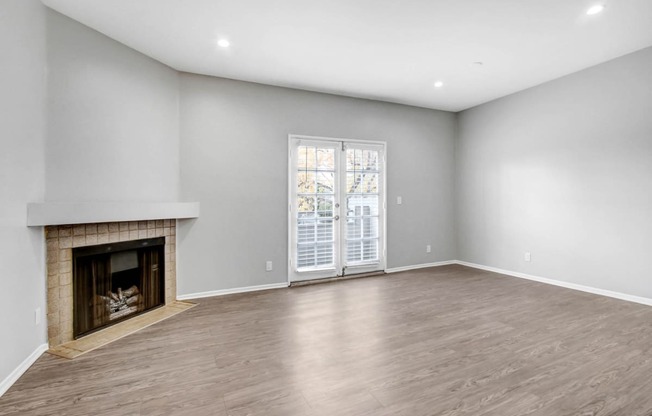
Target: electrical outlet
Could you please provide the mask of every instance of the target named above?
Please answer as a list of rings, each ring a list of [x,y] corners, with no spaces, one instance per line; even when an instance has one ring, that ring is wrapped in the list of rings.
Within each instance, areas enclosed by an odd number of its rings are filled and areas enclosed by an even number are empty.
[[[431,245],[427,245],[426,248],[426,253],[431,253]]]
[[[402,203],[402,198],[401,196],[397,196],[397,197],[396,201],[397,205],[401,205]]]
[[[35,326],[38,326],[40,324],[41,312],[41,308],[39,307],[35,309],[34,316],[34,322]]]
[[[531,254],[530,252],[526,252],[524,255],[524,259],[526,262],[530,262],[531,260]]]
[[[272,271],[273,269],[273,265],[272,261],[266,261],[266,271]]]

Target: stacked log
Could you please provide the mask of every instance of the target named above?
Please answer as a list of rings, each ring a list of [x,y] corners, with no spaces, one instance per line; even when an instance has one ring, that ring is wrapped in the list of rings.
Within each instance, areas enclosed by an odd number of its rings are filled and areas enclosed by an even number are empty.
[[[124,291],[119,287],[116,293],[108,291],[106,296],[96,295],[94,304],[97,312],[100,308],[102,313],[98,314],[103,316],[104,320],[108,317],[109,321],[115,320],[142,310],[144,306],[143,297],[138,289],[135,285]]]

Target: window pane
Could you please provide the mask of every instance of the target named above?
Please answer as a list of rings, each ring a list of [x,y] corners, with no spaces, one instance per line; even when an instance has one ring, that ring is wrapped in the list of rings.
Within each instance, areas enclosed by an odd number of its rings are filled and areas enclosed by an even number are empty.
[[[330,148],[328,149],[317,149],[317,161],[316,168],[320,170],[334,170],[334,156],[335,154],[334,149]]]
[[[315,193],[315,188],[316,176],[315,172],[297,172],[297,193]]]
[[[357,218],[347,219],[346,234],[348,240],[366,238],[378,238],[378,217],[368,217],[366,218]]]
[[[347,216],[356,216],[365,215],[378,216],[378,202],[379,198],[378,195],[351,195],[347,197]]]
[[[348,149],[346,157],[347,167],[347,171],[378,171],[379,167],[378,159],[379,159],[378,151],[374,150]]]
[[[297,161],[299,170],[314,169],[315,167],[315,147],[309,146],[299,146],[297,152],[298,159]]]
[[[355,173],[347,173],[347,193],[378,193],[378,173]]]
[[[351,241],[347,242],[347,262],[350,264],[354,264],[357,262],[365,262],[378,260],[378,240],[375,239],[371,240]]]
[[[316,181],[317,185],[316,192],[319,193],[328,193],[332,194],[334,191],[334,172],[316,172]]]
[[[310,243],[315,241],[315,220],[307,220],[301,219],[298,221],[297,232],[297,241],[299,244],[306,243]]]
[[[323,196],[321,195],[317,197],[317,213],[319,217],[333,217],[333,196]]]
[[[317,220],[317,242],[324,242],[333,241],[333,220]]]
[[[302,213],[309,212],[314,212],[315,210],[315,197],[313,196],[298,196],[297,198],[299,217]]]

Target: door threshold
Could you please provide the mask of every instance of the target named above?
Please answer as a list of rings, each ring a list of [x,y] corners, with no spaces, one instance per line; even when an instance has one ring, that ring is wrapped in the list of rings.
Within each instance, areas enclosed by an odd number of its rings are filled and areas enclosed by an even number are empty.
[[[289,287],[297,287],[318,284],[334,282],[355,279],[357,278],[374,277],[382,276],[388,274],[384,271],[377,271],[373,272],[370,272],[354,274],[335,277],[306,280],[296,281],[290,283]]]

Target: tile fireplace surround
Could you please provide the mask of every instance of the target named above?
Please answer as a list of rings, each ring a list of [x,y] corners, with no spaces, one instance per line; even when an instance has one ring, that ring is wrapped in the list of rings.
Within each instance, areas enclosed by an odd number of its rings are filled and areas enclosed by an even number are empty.
[[[73,340],[73,290],[72,281],[73,275],[72,248],[117,242],[121,242],[148,238],[165,237],[165,303],[169,304],[176,300],[176,220],[172,219],[157,220],[45,226],[45,231],[47,259],[47,311],[48,341],[51,348]]]

